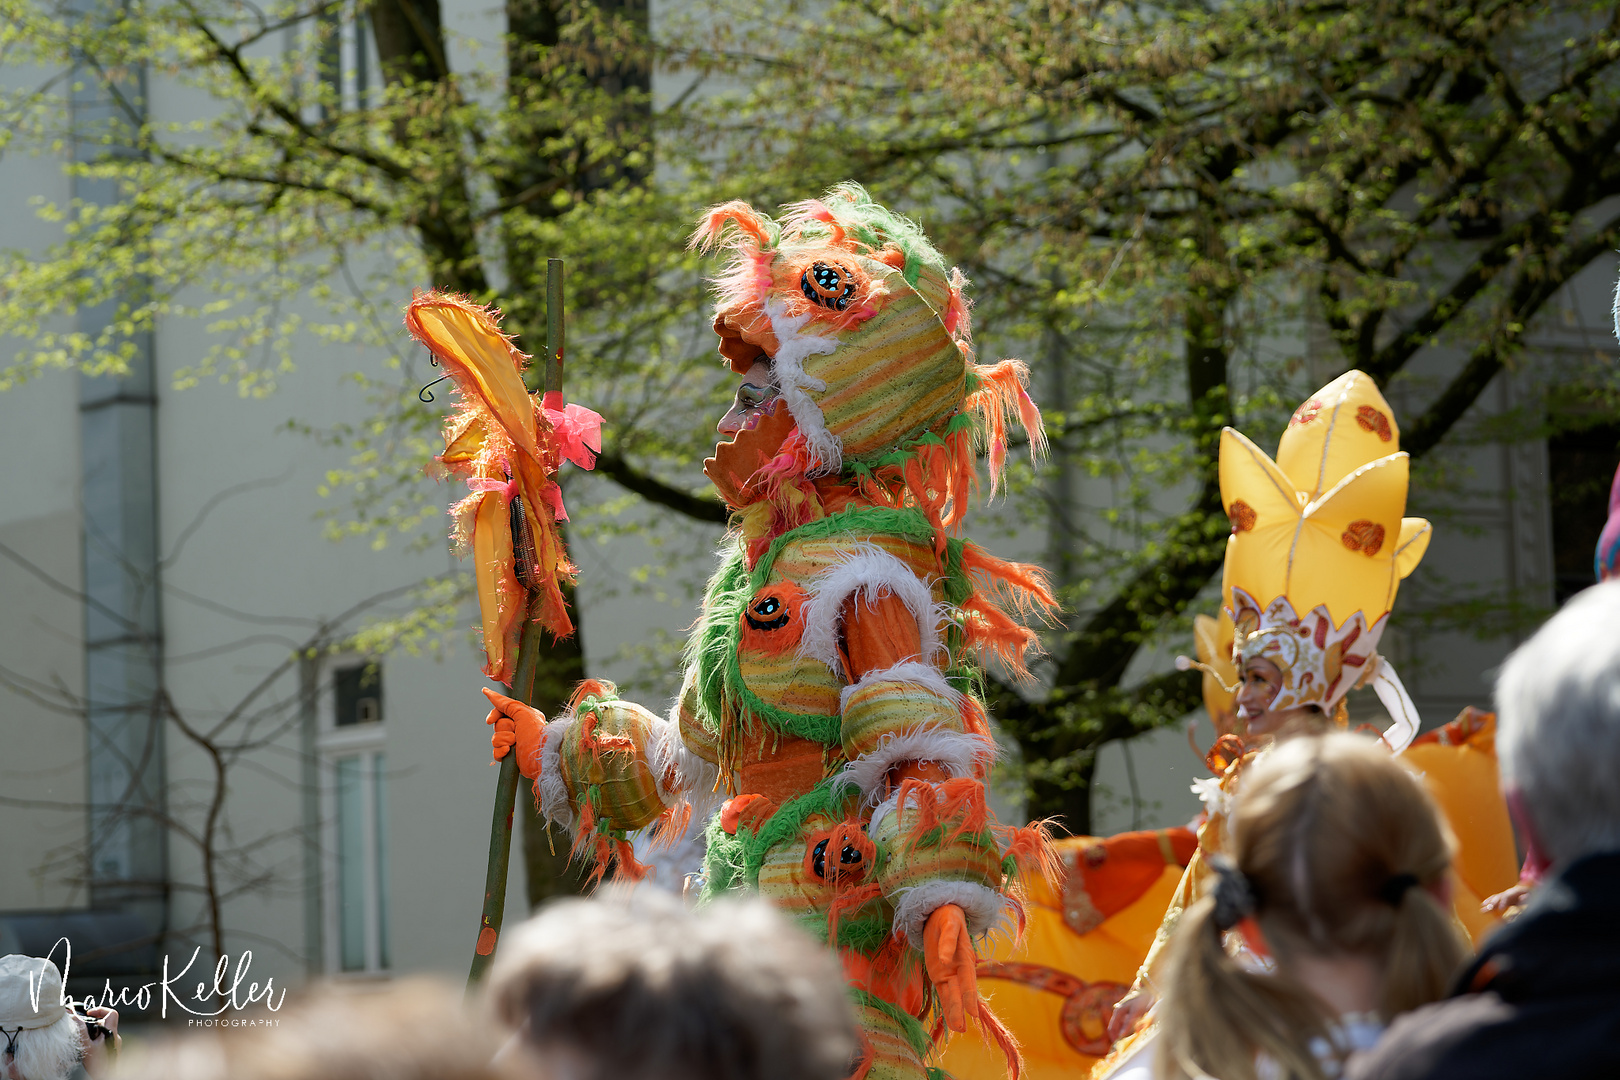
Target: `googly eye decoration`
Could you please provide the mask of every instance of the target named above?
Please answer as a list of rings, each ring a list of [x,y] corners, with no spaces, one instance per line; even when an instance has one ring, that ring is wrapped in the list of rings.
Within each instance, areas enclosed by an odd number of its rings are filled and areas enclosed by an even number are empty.
[[[846,309],[856,290],[854,273],[839,265],[816,262],[801,276],[801,290],[807,299],[820,306],[838,311]]]
[[[745,616],[749,626],[758,631],[769,631],[781,629],[787,625],[790,620],[790,613],[786,611],[780,599],[775,596],[768,596],[762,600],[756,601],[751,609],[747,611]]]

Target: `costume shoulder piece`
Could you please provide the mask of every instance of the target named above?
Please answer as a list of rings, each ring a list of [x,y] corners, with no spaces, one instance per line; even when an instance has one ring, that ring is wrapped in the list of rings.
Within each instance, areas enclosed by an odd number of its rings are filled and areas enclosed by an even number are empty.
[[[1260,654],[1275,663],[1285,679],[1273,708],[1316,705],[1330,714],[1350,689],[1371,682],[1395,722],[1384,737],[1398,753],[1419,730],[1416,711],[1389,663],[1375,652],[1401,581],[1419,564],[1432,532],[1427,520],[1405,517],[1409,456],[1399,449],[1399,430],[1390,408],[1370,377],[1353,369],[1314,394],[1293,413],[1274,459],[1234,428],[1223,431],[1219,464],[1222,499],[1232,525],[1224,566],[1223,600],[1235,627],[1235,652],[1241,659]]]

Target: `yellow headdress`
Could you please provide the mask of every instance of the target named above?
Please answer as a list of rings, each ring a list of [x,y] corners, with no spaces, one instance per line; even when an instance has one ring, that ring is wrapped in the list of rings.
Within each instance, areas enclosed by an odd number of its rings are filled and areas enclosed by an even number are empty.
[[[1417,713],[1393,669],[1375,651],[1401,580],[1415,568],[1425,552],[1432,530],[1427,520],[1404,517],[1410,458],[1399,450],[1399,432],[1388,404],[1370,377],[1353,369],[1316,393],[1295,411],[1280,441],[1275,461],[1234,428],[1223,431],[1219,464],[1222,500],[1232,524],[1223,577],[1223,599],[1236,629],[1236,652],[1243,658],[1266,656],[1282,670],[1285,682],[1272,708],[1314,704],[1329,713],[1352,687],[1371,682],[1396,722],[1384,737],[1398,753],[1418,733]]]

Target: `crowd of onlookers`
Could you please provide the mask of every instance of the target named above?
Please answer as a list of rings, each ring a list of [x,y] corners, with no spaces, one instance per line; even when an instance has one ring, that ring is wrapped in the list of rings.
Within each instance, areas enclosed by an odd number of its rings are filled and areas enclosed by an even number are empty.
[[[1450,911],[1451,838],[1419,780],[1370,740],[1342,733],[1280,742],[1252,765],[1230,814],[1226,853],[1213,859],[1214,885],[1177,923],[1163,996],[1152,1018],[1152,1052],[1122,1066],[1119,1077],[1237,1080],[1419,1080],[1620,1077],[1620,581],[1579,595],[1509,659],[1497,683],[1500,778],[1522,839],[1547,860],[1547,872],[1519,911],[1471,956]],[[140,1080],[754,1080],[833,1080],[847,1075],[860,1043],[836,959],[760,901],[722,902],[694,912],[672,895],[644,890],[557,902],[508,935],[486,986],[468,1003],[436,982],[405,980],[375,988],[326,988],[283,1010],[276,1026],[205,1032],[108,1060],[119,1039],[115,1012],[62,1008],[53,969],[22,957],[0,958],[0,1074],[11,1080],[65,1080],[80,1073]]]

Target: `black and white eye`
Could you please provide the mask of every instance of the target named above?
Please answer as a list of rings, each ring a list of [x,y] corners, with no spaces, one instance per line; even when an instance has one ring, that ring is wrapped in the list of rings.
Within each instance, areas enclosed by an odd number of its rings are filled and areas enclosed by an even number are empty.
[[[863,853],[856,846],[846,843],[840,851],[839,867],[835,868],[835,873],[850,870],[860,866],[864,859]],[[812,850],[812,868],[816,876],[826,879],[829,875],[826,864],[827,852],[830,838],[821,838]]]
[[[755,602],[746,614],[746,620],[751,628],[762,631],[776,630],[785,627],[789,621],[789,614],[779,597],[767,596]]]
[[[856,290],[855,276],[848,270],[835,264],[816,262],[801,276],[801,290],[806,298],[819,305],[833,310],[842,311],[846,309]]]

